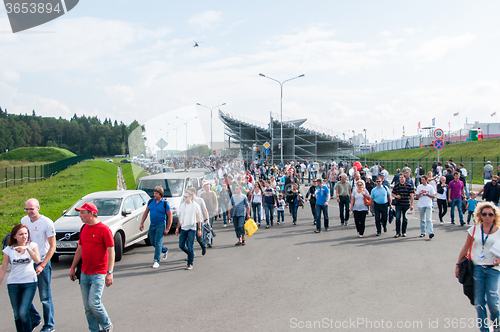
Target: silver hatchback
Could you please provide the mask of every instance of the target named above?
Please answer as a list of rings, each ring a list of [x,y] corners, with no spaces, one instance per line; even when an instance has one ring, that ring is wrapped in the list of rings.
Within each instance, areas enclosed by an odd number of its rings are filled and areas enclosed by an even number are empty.
[[[56,251],[53,257],[56,261],[59,255],[75,254],[78,243],[80,230],[83,224],[79,216],[79,212],[74,209],[80,207],[87,202],[92,202],[98,207],[98,220],[107,225],[113,233],[115,245],[115,261],[120,261],[122,257],[124,248],[132,245],[142,240],[148,245],[150,244],[148,232],[150,220],[149,215],[145,221],[144,231],[139,230],[140,223],[150,197],[147,193],[141,190],[123,190],[119,191],[106,191],[96,192],[85,196],[74,204],[70,209],[63,212],[63,216],[56,220],[55,224],[56,238]]]

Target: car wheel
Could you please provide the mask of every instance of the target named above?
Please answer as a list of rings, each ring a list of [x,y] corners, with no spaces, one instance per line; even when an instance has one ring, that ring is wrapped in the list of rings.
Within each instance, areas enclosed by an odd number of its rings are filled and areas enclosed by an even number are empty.
[[[149,235],[149,231],[146,239],[144,239],[144,241],[146,245],[147,246],[151,246],[151,240]]]
[[[118,232],[117,232],[114,237],[115,247],[115,260],[116,262],[121,260],[122,259],[123,249],[123,240],[121,234]]]
[[[51,262],[57,263],[58,261],[59,263],[59,254],[53,254],[53,256],[51,258]]]

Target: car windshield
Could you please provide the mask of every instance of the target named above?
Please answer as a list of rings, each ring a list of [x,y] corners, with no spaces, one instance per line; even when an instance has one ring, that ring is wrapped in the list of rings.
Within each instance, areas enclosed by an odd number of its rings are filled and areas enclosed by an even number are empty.
[[[145,180],[141,180],[136,190],[142,190],[152,197],[154,196],[154,187],[158,186],[162,187],[164,191],[164,197],[181,197],[184,183],[184,179],[149,179]]]
[[[208,180],[212,180],[214,179],[213,176],[212,172],[205,172],[204,174],[206,179]]]
[[[65,216],[78,216],[79,212],[74,209],[80,207],[85,203],[90,202],[94,203],[98,210],[98,216],[113,216],[118,214],[120,209],[121,203],[121,198],[90,198],[86,199],[82,199],[76,204],[67,212],[66,212]]]

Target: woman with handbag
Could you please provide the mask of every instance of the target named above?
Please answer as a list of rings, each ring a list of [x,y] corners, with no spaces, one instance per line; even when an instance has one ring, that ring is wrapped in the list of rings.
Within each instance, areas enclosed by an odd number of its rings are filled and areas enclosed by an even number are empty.
[[[356,181],[356,188],[352,192],[351,198],[350,211],[353,212],[356,228],[358,233],[358,237],[362,238],[364,234],[365,226],[365,221],[369,208],[371,204],[371,200],[369,192],[365,188],[365,183],[361,180]]]
[[[499,325],[500,315],[499,299],[500,263],[500,259],[490,251],[495,242],[500,241],[500,232],[498,232],[500,225],[500,209],[490,202],[479,203],[475,210],[476,226],[469,228],[467,239],[459,255],[456,267],[455,274],[458,279],[459,273],[459,266],[462,259],[466,256],[470,249],[470,257],[474,265],[473,274],[474,305],[476,309],[478,317],[478,326],[481,331],[489,331],[488,322],[495,324],[494,331],[500,331]],[[489,320],[486,309],[487,304],[490,314]]]
[[[0,268],[0,285],[7,271],[7,267],[10,262],[12,267],[7,282],[8,292],[14,314],[16,329],[19,332],[30,332],[41,322],[31,321],[30,309],[37,289],[37,275],[35,271],[33,263],[40,263],[40,257],[36,242],[31,242],[28,228],[25,225],[19,224],[12,229],[8,242],[8,246],[3,250],[4,255],[2,265]]]

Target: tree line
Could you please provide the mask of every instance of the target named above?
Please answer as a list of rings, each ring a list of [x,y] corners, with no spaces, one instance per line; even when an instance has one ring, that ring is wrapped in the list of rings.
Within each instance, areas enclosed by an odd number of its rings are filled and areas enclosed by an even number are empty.
[[[3,110],[0,106],[0,153],[21,147],[57,147],[66,149],[78,155],[85,154],[91,154],[99,156],[122,155],[129,154],[128,139],[130,133],[140,125],[135,119],[128,127],[123,122],[106,118],[102,121],[96,117],[77,116],[76,114],[69,120],[61,118],[45,117],[37,116],[34,110],[31,115],[21,115],[8,114],[7,109]],[[138,134],[142,137],[139,141],[143,147],[144,145],[142,134]],[[145,131],[142,125],[141,130],[136,133]]]

